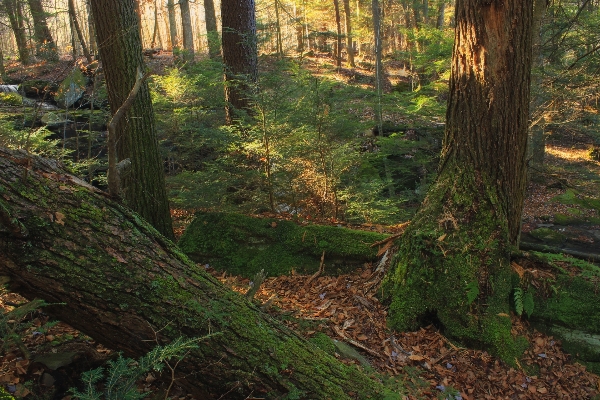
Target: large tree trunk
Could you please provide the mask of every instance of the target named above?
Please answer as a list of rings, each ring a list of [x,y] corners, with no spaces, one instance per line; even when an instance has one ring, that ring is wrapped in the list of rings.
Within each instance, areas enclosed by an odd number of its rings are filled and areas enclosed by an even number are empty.
[[[31,60],[28,47],[26,33],[22,13],[19,2],[15,0],[3,0],[3,5],[9,20],[10,25],[15,36],[16,43],[20,61],[25,65],[29,64]]]
[[[158,148],[153,110],[148,85],[144,81],[131,107],[125,118],[121,118],[116,126],[117,154],[119,161],[127,159],[131,160],[131,168],[120,177],[122,195],[127,205],[140,214],[160,232],[169,238],[173,237],[169,206],[165,188],[163,167]],[[100,52],[108,91],[109,102],[112,114],[116,113],[127,98],[136,81],[138,71],[145,71],[137,20],[133,0],[111,0],[102,2],[92,1],[92,11],[96,27]],[[123,32],[117,36],[114,32]]]
[[[163,345],[180,336],[191,337],[213,336],[198,342],[198,349],[192,351],[179,363],[177,383],[195,390],[201,399],[225,398],[245,399],[251,397],[275,399],[286,395],[317,399],[382,398],[381,386],[353,366],[346,366],[307,342],[240,295],[226,288],[201,268],[190,262],[173,243],[166,239],[141,218],[113,201],[104,193],[65,173],[56,162],[0,148],[0,273],[10,277],[13,287],[27,298],[41,298],[54,305],[43,309],[106,345],[134,357],[144,354],[156,345],[156,339]]]
[[[36,55],[44,59],[51,61],[58,61],[58,53],[57,48],[47,23],[46,18],[46,14],[42,5],[41,0],[28,0],[28,3],[34,24],[34,33],[36,44]]]
[[[257,62],[257,54],[255,8],[254,0],[222,0],[222,41],[223,59],[225,66],[225,81],[226,121],[229,125],[234,120],[236,111],[250,109],[250,93],[257,80],[258,71]]]
[[[449,335],[467,342],[483,345],[511,363],[520,350],[510,333],[509,298],[512,289],[509,259],[511,249],[518,243],[526,177],[525,170],[531,59],[531,34],[532,0],[458,0],[456,6],[456,28],[447,116],[447,122],[438,178],[399,244],[400,248],[383,288],[383,293],[391,302],[389,314],[391,326],[400,330],[409,329],[433,319],[441,323]]]
[[[209,57],[212,59],[217,59],[221,54],[221,48],[219,35],[217,25],[217,20],[216,16],[214,0],[204,0],[205,21],[207,34],[207,38],[209,50]]]

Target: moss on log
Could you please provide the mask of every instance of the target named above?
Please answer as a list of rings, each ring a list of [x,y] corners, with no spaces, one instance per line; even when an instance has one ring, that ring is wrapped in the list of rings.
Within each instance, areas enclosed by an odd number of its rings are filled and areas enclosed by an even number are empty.
[[[0,221],[0,274],[10,276],[15,289],[27,298],[41,298],[50,303],[65,303],[45,308],[53,316],[77,328],[101,343],[135,358],[144,354],[158,343],[167,343],[178,337],[202,337],[210,332],[217,334],[199,342],[199,348],[188,354],[178,366],[179,379],[175,383],[194,391],[199,398],[243,399],[248,397],[332,399],[383,398],[383,386],[353,366],[345,366],[260,310],[257,306],[225,287],[192,262],[173,244],[138,216],[67,173],[55,162],[0,148],[0,203],[3,217]]]
[[[313,273],[319,270],[321,257],[324,251],[325,273],[332,274],[348,271],[365,262],[375,261],[378,249],[370,245],[388,237],[389,235],[372,232],[353,230],[341,227],[316,225],[298,225],[290,221],[250,217],[238,214],[224,213],[198,212],[178,243],[183,252],[194,260],[234,274],[249,277],[263,269],[271,276],[285,275],[293,270],[303,273]]]

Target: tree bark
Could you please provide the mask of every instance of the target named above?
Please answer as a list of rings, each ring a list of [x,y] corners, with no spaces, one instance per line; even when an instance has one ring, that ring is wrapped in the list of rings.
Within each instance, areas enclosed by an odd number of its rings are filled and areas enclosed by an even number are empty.
[[[73,26],[75,30],[81,46],[85,57],[88,63],[91,64],[93,60],[86,44],[85,38],[79,24],[75,7],[74,0],[68,0],[68,12]]]
[[[184,60],[189,61],[193,60],[194,56],[193,27],[192,29],[191,14],[189,0],[179,0],[182,24],[182,29],[184,56]]]
[[[88,28],[89,44],[90,54],[96,56],[98,52],[95,26],[92,15],[91,8],[91,4],[90,4],[92,0],[86,0],[86,10],[88,14]]]
[[[173,238],[172,225],[164,181],[163,164],[159,154],[153,110],[147,82],[143,82],[131,108],[124,118],[120,119],[116,127],[117,152],[118,160],[131,159],[131,168],[120,178],[122,194],[126,204],[151,223],[160,232],[169,238]],[[135,84],[138,70],[145,71],[139,30],[125,28],[132,27],[137,28],[137,20],[133,0],[112,0],[100,2],[92,1],[92,10],[98,37],[99,48],[105,75],[111,111],[114,115],[125,101]]]
[[[167,3],[168,14],[169,26],[169,30],[171,42],[172,50],[178,49],[177,26],[174,0],[168,0]]]
[[[219,35],[217,25],[217,21],[215,9],[214,0],[204,0],[205,19],[209,52],[209,57],[212,59],[216,59],[220,57],[221,53],[221,48]]]
[[[231,124],[235,118],[237,111],[242,110],[248,111],[250,107],[250,95],[258,76],[255,7],[254,0],[222,0],[222,41],[223,59],[225,66],[225,79],[226,123]]]
[[[28,0],[28,4],[30,9],[34,25],[34,32],[35,40],[37,44],[36,49],[36,55],[44,59],[51,61],[58,61],[58,51],[56,45],[49,28],[46,19],[46,14],[42,5],[41,0]]]
[[[31,60],[27,43],[27,39],[21,10],[20,9],[20,4],[15,0],[3,0],[3,4],[9,20],[10,25],[14,34],[20,61],[25,65],[29,64]]]
[[[356,67],[355,66],[354,55],[354,46],[352,36],[351,12],[350,7],[350,0],[343,0],[345,17],[345,25],[346,43],[348,58],[348,66],[352,68]]]
[[[159,344],[165,344],[178,337],[210,337],[198,342],[198,349],[191,351],[177,366],[177,384],[195,391],[198,398],[209,399],[225,398],[242,399],[253,397],[276,399],[285,397],[331,399],[382,398],[382,386],[353,366],[346,366],[307,342],[240,295],[226,288],[202,269],[189,261],[173,243],[167,240],[136,214],[114,202],[106,195],[65,172],[56,161],[42,159],[25,153],[0,149],[0,273],[10,277],[13,288],[29,299],[40,298],[55,304],[44,310],[109,347],[136,358]]]
[[[531,34],[532,0],[458,0],[456,6],[456,25],[446,129],[438,176],[419,211],[399,243],[399,250],[383,287],[383,293],[390,302],[389,320],[393,328],[401,330],[415,327],[433,318],[442,325],[449,336],[488,348],[495,354],[512,363],[520,351],[519,342],[512,339],[509,312],[509,299],[512,289],[511,281],[510,250],[518,244],[526,178],[525,174],[531,59]]]

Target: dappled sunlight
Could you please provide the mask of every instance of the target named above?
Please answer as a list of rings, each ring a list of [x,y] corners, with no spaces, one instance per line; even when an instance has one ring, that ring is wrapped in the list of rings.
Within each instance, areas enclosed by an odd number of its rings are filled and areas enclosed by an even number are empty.
[[[600,163],[596,161],[590,159],[589,154],[589,150],[580,148],[569,148],[546,145],[546,152],[551,155],[558,158],[568,161],[589,162],[595,164],[600,165]]]

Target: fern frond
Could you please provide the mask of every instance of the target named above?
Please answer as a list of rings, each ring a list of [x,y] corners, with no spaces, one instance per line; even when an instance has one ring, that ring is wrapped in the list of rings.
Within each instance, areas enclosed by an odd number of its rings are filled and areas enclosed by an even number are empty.
[[[521,316],[523,312],[523,289],[519,287],[514,289],[514,295],[515,310],[518,315]]]

